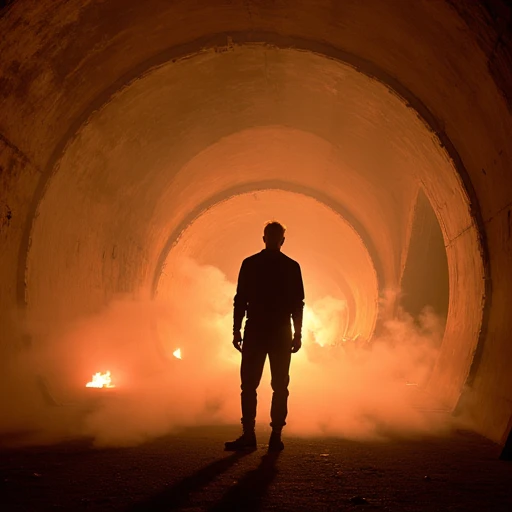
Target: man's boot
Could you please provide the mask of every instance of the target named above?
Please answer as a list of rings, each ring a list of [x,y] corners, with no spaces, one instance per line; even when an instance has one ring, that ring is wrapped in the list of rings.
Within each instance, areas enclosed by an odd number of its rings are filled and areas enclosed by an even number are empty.
[[[279,429],[273,429],[270,437],[269,442],[268,451],[276,452],[281,451],[284,449],[284,444],[281,439],[281,430]]]
[[[233,441],[225,442],[225,451],[252,451],[257,449],[257,445],[255,433],[254,429],[244,429],[243,433],[240,437]]]

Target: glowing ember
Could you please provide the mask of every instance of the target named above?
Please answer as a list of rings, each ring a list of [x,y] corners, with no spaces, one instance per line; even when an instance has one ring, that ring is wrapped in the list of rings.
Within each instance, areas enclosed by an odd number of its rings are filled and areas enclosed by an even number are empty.
[[[173,356],[177,358],[178,359],[182,359],[181,350],[179,347],[178,349],[173,352]]]
[[[93,375],[92,380],[86,384],[86,387],[101,388],[113,388],[116,386],[111,383],[111,373],[112,372],[108,371],[104,373],[99,372]]]

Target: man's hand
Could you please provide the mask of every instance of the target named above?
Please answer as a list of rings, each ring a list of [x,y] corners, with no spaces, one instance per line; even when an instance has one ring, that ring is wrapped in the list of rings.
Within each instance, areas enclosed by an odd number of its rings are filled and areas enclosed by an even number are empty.
[[[301,335],[299,334],[295,334],[293,338],[292,343],[291,352],[294,353],[298,352],[300,349],[302,345],[301,339]]]
[[[233,334],[233,345],[237,351],[238,350],[240,353],[242,350],[241,346],[242,344],[242,337],[240,332],[238,331]]]

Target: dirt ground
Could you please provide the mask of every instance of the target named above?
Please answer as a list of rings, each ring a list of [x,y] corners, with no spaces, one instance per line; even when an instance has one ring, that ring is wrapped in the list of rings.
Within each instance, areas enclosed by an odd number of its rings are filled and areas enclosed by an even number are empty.
[[[133,511],[257,511],[261,510],[284,511],[374,510],[401,511],[512,511],[512,463],[498,460],[500,447],[473,434],[460,432],[444,438],[398,439],[386,442],[359,442],[329,438],[285,438],[286,450],[277,456],[268,455],[266,449],[268,431],[258,431],[259,450],[248,454],[231,454],[223,451],[223,442],[238,435],[238,427],[194,428],[131,448],[102,449],[93,447],[88,440],[72,441],[56,445],[0,450],[0,511],[110,511],[114,510]]]

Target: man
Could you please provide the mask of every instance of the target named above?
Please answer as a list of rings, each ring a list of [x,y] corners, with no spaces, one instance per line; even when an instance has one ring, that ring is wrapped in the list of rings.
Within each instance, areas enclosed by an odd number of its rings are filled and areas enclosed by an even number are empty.
[[[298,263],[282,253],[281,248],[284,242],[285,228],[278,222],[266,223],[263,239],[266,248],[258,253],[245,259],[241,266],[234,303],[233,346],[242,353],[241,372],[241,401],[243,434],[236,440],[225,443],[226,450],[233,451],[256,449],[255,425],[257,402],[257,393],[267,354],[269,358],[271,373],[271,386],[273,390],[271,409],[271,423],[272,431],[269,442],[269,451],[280,451],[285,447],[281,439],[281,430],[286,423],[289,376],[291,353],[297,352],[301,347],[301,335],[304,301],[304,291],[300,267]],[[243,339],[241,333],[242,320],[247,313]],[[293,321],[294,332],[292,337],[291,320]]]

